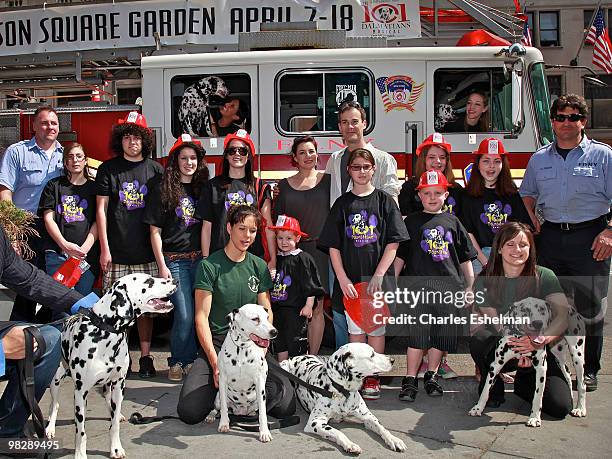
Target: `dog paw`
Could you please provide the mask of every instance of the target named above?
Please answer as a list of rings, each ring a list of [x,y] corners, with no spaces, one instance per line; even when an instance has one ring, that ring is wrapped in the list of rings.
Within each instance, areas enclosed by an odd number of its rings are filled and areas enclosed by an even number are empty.
[[[571,415],[575,417],[586,417],[586,409],[582,408],[576,408],[571,411]]]
[[[219,426],[218,427],[218,432],[224,433],[229,432],[230,429],[229,422],[225,423],[220,422]]]
[[[526,425],[530,427],[540,427],[541,425],[541,420],[540,418],[532,417],[527,420]]]
[[[481,416],[483,411],[483,410],[480,406],[476,405],[468,412],[469,417],[470,416]]]
[[[272,436],[270,432],[268,431],[261,431],[259,434],[259,441],[260,441],[264,443],[269,442],[272,440]]]
[[[118,447],[112,448],[110,457],[113,459],[123,459],[126,457],[126,453],[123,447],[119,446]]]
[[[394,436],[390,436],[390,437],[386,442],[386,443],[391,450],[398,452],[402,452],[406,451],[407,448],[404,442],[400,439]]]
[[[349,442],[348,444],[344,445],[344,447],[345,451],[352,454],[357,454],[355,455],[361,454],[362,450],[360,446],[355,443]]]
[[[55,437],[55,427],[48,426],[45,430],[45,434],[46,438],[51,439]]]
[[[211,413],[212,414],[207,415],[205,419],[205,422],[209,424],[214,423],[215,419],[216,419],[216,415]]]

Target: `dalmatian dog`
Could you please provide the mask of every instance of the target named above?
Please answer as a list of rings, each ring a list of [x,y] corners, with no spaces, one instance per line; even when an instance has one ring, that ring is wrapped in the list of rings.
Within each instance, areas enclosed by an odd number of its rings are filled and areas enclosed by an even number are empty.
[[[63,364],[58,368],[50,388],[51,400],[49,420],[45,435],[49,438],[54,438],[57,415],[59,407],[59,388],[61,380],[67,375],[71,376],[75,382],[74,402],[76,431],[75,440],[75,458],[82,459],[87,457],[86,448],[85,418],[87,395],[94,386],[102,386],[111,417],[110,438],[110,458],[124,458],[126,454],[121,444],[119,432],[119,422],[125,418],[120,414],[129,360],[127,334],[137,318],[144,313],[167,313],[174,307],[167,297],[177,290],[177,282],[171,279],[155,278],[143,273],[135,273],[123,277],[115,282],[104,296],[93,306],[91,313],[73,316],[65,323],[62,335],[62,350]]]
[[[438,104],[436,108],[435,120],[434,122],[435,130],[438,131],[442,130],[447,123],[453,121],[455,118],[452,106],[448,104]]]
[[[489,393],[497,375],[508,361],[519,358],[520,354],[514,351],[509,345],[509,337],[532,336],[539,336],[543,330],[547,328],[552,316],[549,305],[543,300],[530,297],[513,304],[507,315],[516,318],[527,318],[530,325],[508,325],[504,327],[504,332],[495,351],[495,358],[488,373],[486,382],[478,402],[469,412],[469,416],[480,416],[485,408]],[[549,348],[559,362],[570,389],[572,385],[570,372],[565,363],[565,353],[568,349],[576,371],[578,399],[570,415],[577,417],[586,417],[586,388],[584,377],[585,319],[571,306],[568,316],[568,328],[564,337]],[[530,355],[536,374],[536,388],[533,399],[531,413],[525,425],[532,427],[541,427],[541,410],[547,367],[546,348],[534,351]]]
[[[393,9],[391,7],[387,6],[380,6],[376,11],[380,20],[385,23],[391,22],[394,17],[395,17],[395,13]]]
[[[268,313],[263,306],[255,304],[247,304],[231,312],[228,316],[230,328],[218,356],[219,380],[219,391],[215,400],[215,407],[206,418],[206,422],[213,423],[216,417],[220,412],[219,432],[228,432],[230,428],[229,412],[235,415],[255,415],[258,411],[259,419],[259,439],[262,443],[271,441],[272,437],[268,427],[265,397],[265,384],[268,372],[268,367],[265,356],[270,340],[276,338],[278,332],[268,320]]]
[[[310,415],[304,430],[308,433],[313,433],[338,444],[348,453],[358,454],[362,452],[360,446],[348,439],[346,435],[329,425],[329,422],[339,422],[349,417],[364,424],[366,428],[378,434],[392,451],[402,452],[407,449],[404,442],[390,433],[369,410],[359,392],[364,376],[377,375],[391,370],[393,361],[390,357],[377,353],[366,343],[350,343],[341,347],[328,358],[309,355],[294,357],[281,363],[281,367],[310,384],[332,392],[334,397],[329,398],[300,386],[295,386],[298,399],[303,407]]]
[[[182,132],[195,136],[211,136],[212,132],[209,109],[212,105],[220,105],[221,101],[229,95],[229,91],[224,81],[220,78],[216,76],[208,76],[187,87],[183,94],[178,114],[179,121],[181,125]]]

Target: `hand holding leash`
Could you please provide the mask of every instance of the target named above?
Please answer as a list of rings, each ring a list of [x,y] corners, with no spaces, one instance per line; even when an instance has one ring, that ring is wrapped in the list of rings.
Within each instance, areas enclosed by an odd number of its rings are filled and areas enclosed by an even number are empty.
[[[82,298],[78,301],[71,307],[70,312],[73,315],[79,312],[79,309],[91,309],[100,298],[93,292]]]

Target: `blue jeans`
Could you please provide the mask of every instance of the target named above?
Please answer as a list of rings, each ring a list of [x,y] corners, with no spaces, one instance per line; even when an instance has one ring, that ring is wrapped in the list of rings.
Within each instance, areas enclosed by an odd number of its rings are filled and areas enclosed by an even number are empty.
[[[23,435],[23,429],[31,413],[23,399],[16,361],[12,360],[6,360],[6,375],[8,383],[0,400],[0,437],[19,437]],[[40,400],[51,382],[59,366],[61,355],[61,332],[53,326],[40,326],[39,330],[46,344],[46,351],[34,366],[35,393],[36,401]]]
[[[200,263],[201,259],[193,260],[178,260],[170,262],[166,258],[166,264],[173,278],[179,282],[178,290],[169,298],[174,306],[174,318],[171,331],[170,356],[168,359],[168,365],[171,366],[178,363],[184,366],[193,362],[197,356],[198,349],[195,331],[194,306],[194,287],[196,271]]]
[[[483,266],[477,259],[472,261],[473,265],[474,275],[478,275],[482,270]],[[481,247],[481,250],[486,257],[489,258],[490,256],[491,251],[491,247]]]
[[[336,350],[340,347],[349,342],[348,331],[348,326],[346,317],[344,313],[340,313],[334,310],[333,313],[333,324],[335,335],[335,340]]]

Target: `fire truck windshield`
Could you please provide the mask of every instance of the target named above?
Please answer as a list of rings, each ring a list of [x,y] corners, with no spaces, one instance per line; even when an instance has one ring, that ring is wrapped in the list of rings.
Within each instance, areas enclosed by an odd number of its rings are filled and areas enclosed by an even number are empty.
[[[532,89],[533,103],[539,134],[540,141],[543,145],[553,142],[553,136],[552,126],[550,118],[550,98],[547,86],[544,68],[544,64],[540,62],[532,65],[530,71],[530,77]]]

